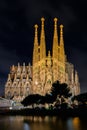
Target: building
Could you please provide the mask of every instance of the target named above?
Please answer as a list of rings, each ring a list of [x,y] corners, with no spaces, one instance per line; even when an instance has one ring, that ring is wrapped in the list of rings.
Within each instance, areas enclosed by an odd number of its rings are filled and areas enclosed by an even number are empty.
[[[49,50],[48,53],[48,55],[46,55],[46,47],[45,32],[44,25],[45,19],[43,18],[41,18],[41,28],[40,39],[40,43],[38,40],[38,25],[35,25],[35,29],[34,44],[33,53],[32,66],[29,64],[27,67],[24,62],[22,67],[18,62],[18,66],[16,66],[13,65],[10,70],[7,81],[5,85],[5,97],[12,97],[13,95],[14,100],[20,101],[26,97],[28,95],[32,93],[33,94],[39,94],[44,95],[47,93],[49,93],[53,82],[54,82],[57,80],[58,80],[62,83],[67,83],[71,89],[72,94],[74,95],[78,95],[80,92],[80,85],[77,71],[75,70],[73,64],[69,63],[67,60],[65,53],[64,47],[63,30],[63,25],[60,25],[60,36],[58,35],[57,18],[54,18],[54,30],[53,39],[52,56]]]
[[[10,109],[11,106],[12,108],[12,100],[10,100],[0,97],[0,110],[3,109]]]

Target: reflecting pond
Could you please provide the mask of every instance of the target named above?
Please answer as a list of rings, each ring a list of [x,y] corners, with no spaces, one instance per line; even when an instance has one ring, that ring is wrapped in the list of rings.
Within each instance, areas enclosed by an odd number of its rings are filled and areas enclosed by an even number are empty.
[[[40,117],[36,116],[32,117],[34,116],[0,116],[0,130],[86,130],[87,128],[87,117],[86,119],[77,117],[71,118],[60,118],[53,116],[52,117],[46,116],[41,117],[40,115]]]

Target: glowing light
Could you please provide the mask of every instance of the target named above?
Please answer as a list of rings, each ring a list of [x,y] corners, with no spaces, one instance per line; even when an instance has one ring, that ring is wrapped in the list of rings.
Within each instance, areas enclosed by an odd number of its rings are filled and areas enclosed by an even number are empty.
[[[36,86],[38,83],[36,80],[35,82]]]
[[[26,123],[24,123],[24,130],[30,130],[30,128],[28,124]]]
[[[80,119],[77,117],[73,119],[73,125],[74,129],[80,129]]]

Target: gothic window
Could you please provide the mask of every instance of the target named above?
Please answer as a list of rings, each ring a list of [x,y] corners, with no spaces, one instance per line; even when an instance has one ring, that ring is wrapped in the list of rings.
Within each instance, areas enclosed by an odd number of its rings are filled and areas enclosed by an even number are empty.
[[[29,91],[29,87],[25,88],[28,90],[26,91]],[[27,86],[28,86],[28,85],[27,84]]]
[[[20,83],[20,86],[22,86],[22,83]]]
[[[29,91],[26,91],[26,96],[30,95],[29,94]]]
[[[23,82],[27,81],[26,80],[26,78],[23,78]]]
[[[40,54],[38,54],[38,60],[40,60]]]
[[[63,71],[63,67],[61,65],[60,70]]]
[[[60,48],[58,48],[58,53],[60,53]]]
[[[8,87],[10,87],[10,83],[8,83]]]
[[[17,72],[17,76],[20,77],[20,72]]]
[[[27,87],[29,86],[28,82],[27,85],[26,83]]]
[[[47,82],[47,83],[51,83],[51,82],[50,78]]]
[[[11,92],[9,90],[8,95],[8,97],[11,97]]]
[[[42,63],[42,67],[44,67],[44,63]]]
[[[57,63],[55,61],[54,65],[57,66]]]
[[[60,60],[61,62],[60,58],[60,54],[58,57],[59,62]]]
[[[17,92],[15,90],[14,95],[15,96],[17,96]]]
[[[21,96],[23,96],[23,92],[21,90],[20,95]]]
[[[17,77],[17,81],[21,80],[20,79],[20,77]]]
[[[38,48],[38,53],[40,53],[40,48]]]
[[[14,83],[14,87],[16,87],[16,83]]]

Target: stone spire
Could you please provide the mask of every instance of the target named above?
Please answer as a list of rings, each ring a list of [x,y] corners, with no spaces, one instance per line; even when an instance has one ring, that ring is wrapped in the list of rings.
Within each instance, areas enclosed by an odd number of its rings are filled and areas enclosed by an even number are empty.
[[[48,53],[47,64],[48,67],[51,67],[51,55],[49,50]]]
[[[46,45],[45,41],[45,37],[44,24],[45,19],[43,18],[41,18],[41,30],[40,43],[40,60],[41,60],[46,57],[46,46],[45,43]]]
[[[33,27],[35,27],[35,33],[34,42],[33,55],[33,65],[38,62],[38,25],[37,24]]]
[[[28,69],[29,76],[31,76],[31,66],[29,62]]]
[[[80,93],[80,86],[79,79],[77,71],[75,71],[75,95],[81,94]]]
[[[63,27],[64,27],[61,23],[60,28],[60,44],[64,44],[63,35]]]
[[[48,53],[48,57],[51,58],[51,55],[49,50]]]
[[[34,44],[37,44],[38,46],[38,25],[36,23],[34,27],[35,27],[35,35],[34,40]]]
[[[78,75],[77,71],[75,71],[75,84],[78,84],[79,82]]]
[[[66,62],[65,61],[65,56],[64,45],[63,32],[63,25],[60,25],[60,58],[62,63]]]
[[[64,45],[63,32],[63,25],[60,25],[60,48],[62,52],[60,52],[64,54]]]
[[[9,73],[8,76],[8,80],[6,81],[11,82],[11,77]]]
[[[11,70],[13,73],[15,70],[15,66],[13,64]]]
[[[56,18],[54,18],[54,30],[53,43],[53,58],[59,59],[58,58],[58,37],[57,24],[58,19]]]
[[[14,79],[15,82],[17,80],[17,76],[15,72]]]
[[[26,81],[28,82],[29,81],[29,77],[27,73]]]
[[[25,61],[23,64],[23,70],[21,70],[25,73],[26,72]]]
[[[18,63],[17,72],[20,73],[21,71],[20,63]]]
[[[74,69],[72,69],[71,72],[71,81],[73,85],[74,83]]]

